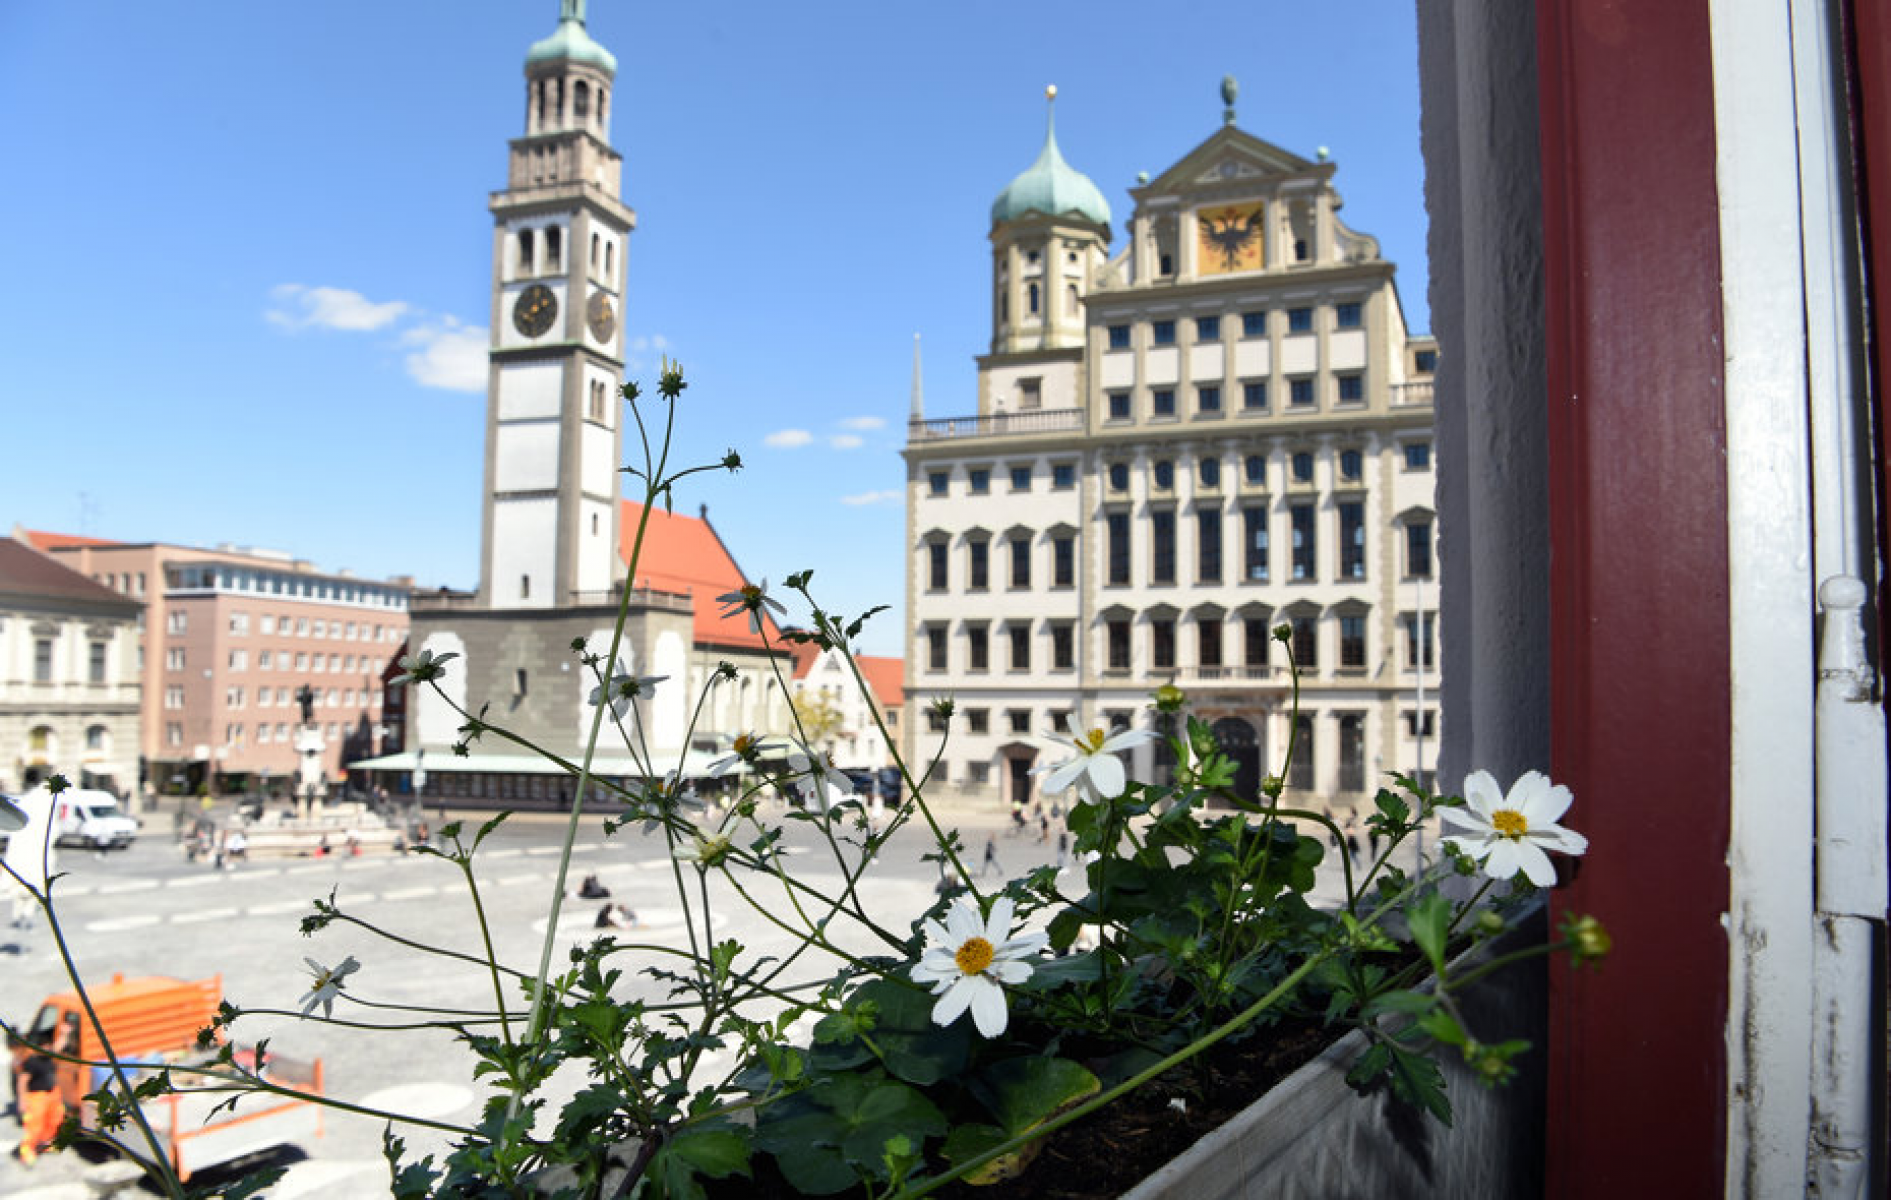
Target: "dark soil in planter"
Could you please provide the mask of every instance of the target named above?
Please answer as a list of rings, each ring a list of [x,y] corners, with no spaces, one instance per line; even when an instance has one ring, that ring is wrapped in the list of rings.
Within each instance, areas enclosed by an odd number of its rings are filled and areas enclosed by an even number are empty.
[[[1099,1200],[1120,1195],[1258,1099],[1265,1092],[1330,1045],[1339,1031],[1310,1020],[1289,1021],[1261,1029],[1239,1043],[1219,1045],[1046,1139],[1030,1166],[1015,1179],[986,1187],[952,1184],[933,1195],[968,1200]],[[764,1155],[756,1157],[754,1179],[728,1179],[707,1189],[712,1200],[787,1200],[796,1196]],[[1182,1098],[1186,1109],[1176,1109],[1170,1100]]]

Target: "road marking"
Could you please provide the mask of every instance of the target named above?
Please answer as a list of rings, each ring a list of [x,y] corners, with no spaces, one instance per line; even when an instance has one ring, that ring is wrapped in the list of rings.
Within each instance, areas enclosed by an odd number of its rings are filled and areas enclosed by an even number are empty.
[[[436,895],[440,889],[434,886],[422,886],[381,893],[381,901],[398,901]]]
[[[207,875],[177,877],[165,880],[165,887],[189,887],[200,886],[218,883],[223,879],[220,874],[205,874]]]
[[[540,873],[535,872],[501,877],[491,882],[493,886],[511,886],[528,883],[538,882],[545,877]]]
[[[523,853],[530,856],[536,856],[556,854],[561,852],[562,846],[543,846],[541,847],[530,847],[525,849]]]
[[[518,849],[509,849],[483,852],[482,858],[488,860],[494,860],[518,857],[524,852]]]
[[[250,906],[246,911],[249,916],[265,916],[282,915],[307,909],[312,911],[312,900],[284,901]]]
[[[159,886],[159,881],[152,879],[141,879],[100,886],[95,891],[99,895],[118,894],[136,891],[155,889]],[[76,892],[72,894],[86,894],[83,892]]]
[[[192,924],[233,918],[239,913],[235,907],[199,910],[174,914],[170,919],[173,924]]]
[[[87,932],[105,933],[123,931],[158,924],[161,919],[157,915],[141,914],[133,916],[91,922],[86,925]]]
[[[297,875],[324,872],[334,869],[334,864],[324,862],[285,868],[285,874]]]

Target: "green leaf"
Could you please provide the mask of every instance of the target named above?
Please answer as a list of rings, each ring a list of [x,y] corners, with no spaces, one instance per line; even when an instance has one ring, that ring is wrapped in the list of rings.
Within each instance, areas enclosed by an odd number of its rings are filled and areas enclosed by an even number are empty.
[[[1010,1134],[1014,1135],[1038,1124],[1066,1105],[1097,1093],[1102,1088],[1095,1075],[1079,1064],[1065,1059],[1033,1056],[1000,1061],[982,1070],[972,1083],[972,1091]]]
[[[945,1140],[944,1153],[947,1160],[956,1165],[980,1156],[1008,1139],[1006,1132],[996,1126],[985,1124],[956,1125]],[[963,1176],[964,1182],[972,1186],[987,1186],[1004,1181],[1020,1173],[1029,1161],[1029,1155],[1014,1153],[1000,1156]],[[1033,1150],[1042,1143],[1032,1143],[1024,1149]]]
[[[1453,907],[1450,901],[1438,891],[1432,893],[1406,907],[1406,916],[1413,940],[1430,962],[1434,971],[1442,974],[1444,970],[1444,954]]]
[[[1444,1088],[1444,1077],[1440,1066],[1427,1056],[1391,1045],[1392,1067],[1390,1079],[1394,1095],[1408,1103],[1430,1112],[1449,1128],[1452,1124],[1452,1109]]]
[[[1448,1011],[1440,1007],[1421,1015],[1417,1021],[1418,1026],[1426,1033],[1439,1042],[1459,1046],[1465,1045],[1467,1038],[1458,1022]]]
[[[1371,998],[1362,1008],[1361,1019],[1368,1020],[1387,1013],[1421,1014],[1432,1010],[1436,1004],[1435,998],[1426,994],[1409,990],[1394,990]]]
[[[504,810],[482,824],[473,841],[474,848],[478,847],[486,838],[490,834],[511,815],[511,810]]]
[[[712,1178],[724,1178],[732,1174],[749,1175],[749,1148],[743,1136],[728,1128],[690,1128],[669,1141],[667,1148],[688,1163],[699,1174]]]

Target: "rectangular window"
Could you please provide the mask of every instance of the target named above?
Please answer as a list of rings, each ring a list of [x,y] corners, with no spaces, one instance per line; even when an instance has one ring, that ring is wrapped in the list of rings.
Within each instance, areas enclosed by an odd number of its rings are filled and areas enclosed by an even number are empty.
[[[1113,350],[1129,349],[1131,344],[1130,332],[1130,326],[1126,324],[1115,324],[1107,327],[1108,347]]]
[[[1409,470],[1429,470],[1431,463],[1431,443],[1427,441],[1412,441],[1403,444],[1404,467]]]
[[[1338,401],[1344,403],[1354,403],[1363,402],[1364,396],[1363,375],[1356,373],[1347,373],[1336,376],[1336,396]]]
[[[172,609],[167,611],[166,624],[166,632],[172,634],[180,634],[187,631],[188,617],[186,611],[179,609]]]
[[[1074,668],[1074,638],[1072,626],[1066,622],[1054,624],[1051,628],[1052,642],[1052,665],[1055,670],[1070,670]]]
[[[1243,509],[1244,578],[1250,582],[1267,582],[1269,577],[1269,538],[1268,515],[1266,507],[1254,506]]]
[[[988,589],[989,584],[989,542],[979,538],[968,543],[968,589],[976,591]]]
[[[272,668],[273,664],[273,654],[271,650],[265,649],[259,650],[258,661],[259,670],[268,670]]]
[[[948,560],[949,548],[945,541],[935,541],[928,544],[928,588],[935,591],[944,590],[948,587]]]
[[[1130,582],[1131,558],[1130,515],[1126,512],[1110,512],[1105,517],[1107,538],[1108,582],[1113,585],[1125,585]]]
[[[1339,666],[1343,668],[1365,668],[1367,661],[1366,634],[1366,618],[1362,615],[1344,615],[1339,618],[1340,646]]]
[[[106,683],[108,646],[105,642],[96,640],[89,643],[88,679],[91,684],[102,685]]]
[[[1414,669],[1422,665],[1425,669],[1430,670],[1435,666],[1434,619],[1431,613],[1421,615],[1409,614],[1403,617],[1406,636],[1406,669]]]
[[[1219,668],[1222,664],[1222,626],[1218,617],[1204,617],[1197,620],[1198,647],[1198,665],[1204,668]]]
[[[1288,310],[1288,333],[1304,333],[1311,332],[1313,328],[1313,311],[1311,307],[1296,307]]]
[[[1053,556],[1053,586],[1060,588],[1074,587],[1074,537],[1066,535],[1055,537],[1052,542]]]
[[[175,647],[166,650],[166,670],[179,671],[186,669],[186,651],[180,647]]]
[[[1029,535],[1020,534],[1010,539],[1010,585],[1012,589],[1028,589],[1031,585],[1031,548]]]
[[[1245,312],[1241,313],[1242,321],[1242,336],[1248,338],[1264,337],[1267,333],[1267,313],[1263,310]]]
[[[1196,341],[1201,342],[1213,342],[1220,339],[1220,318],[1215,316],[1197,318],[1195,322],[1196,330]]]
[[[986,468],[973,468],[968,471],[968,490],[973,494],[987,494],[990,490],[990,470]]]
[[[1428,349],[1415,352],[1414,361],[1415,369],[1421,373],[1431,373],[1435,371],[1437,360],[1437,351]]]
[[[1360,302],[1347,302],[1335,305],[1335,319],[1336,327],[1340,329],[1356,329],[1362,326],[1363,309]]]
[[[1291,649],[1294,663],[1303,671],[1312,671],[1318,667],[1318,628],[1315,619],[1310,617],[1296,617],[1291,620],[1292,636]]]
[[[1011,709],[1006,711],[1008,731],[1014,734],[1029,734],[1031,730],[1031,713],[1029,709]]]
[[[1265,668],[1268,663],[1271,631],[1267,622],[1264,618],[1250,616],[1243,619],[1244,664],[1250,668]]]
[[[180,686],[172,685],[165,688],[164,699],[164,707],[169,710],[178,710],[184,707],[184,689]]]
[[[947,720],[943,712],[936,708],[929,707],[926,711],[928,731],[934,733],[942,733],[946,731],[947,725]],[[940,782],[944,783],[945,765],[942,760],[940,764]]]
[[[1219,414],[1221,410],[1221,389],[1217,386],[1202,386],[1197,389],[1197,411],[1204,414]]]
[[[942,471],[928,472],[927,478],[929,494],[935,497],[944,496],[948,493],[949,473]]]
[[[1417,710],[1404,710],[1403,717],[1407,730],[1408,736],[1415,738],[1422,737],[1430,738],[1435,736],[1435,710],[1428,708],[1421,712]]]
[[[275,619],[273,615],[269,614],[262,614],[259,619],[259,630],[262,635],[272,635],[275,631]]]
[[[969,708],[965,710],[967,721],[968,732],[974,734],[985,734],[989,732],[989,710],[984,708]]]
[[[1131,406],[1130,393],[1120,391],[1109,393],[1107,397],[1109,420],[1128,420],[1131,415]]]
[[[1173,389],[1155,389],[1151,395],[1151,409],[1153,417],[1173,417],[1176,411],[1175,406],[1175,393]]]
[[[1057,490],[1067,490],[1075,487],[1076,473],[1074,465],[1066,463],[1060,463],[1052,465],[1052,489]]]
[[[1312,505],[1295,505],[1290,508],[1292,536],[1292,578],[1296,580],[1310,580],[1317,577],[1317,560],[1315,536],[1315,511]]]
[[[1156,584],[1173,584],[1176,577],[1175,517],[1174,510],[1154,510],[1150,515],[1152,554],[1150,582]]]
[[[1411,578],[1430,578],[1432,574],[1431,522],[1427,520],[1411,520],[1406,525],[1406,575]]]
[[[1110,620],[1107,625],[1108,651],[1108,667],[1113,670],[1128,670],[1130,665],[1130,623],[1126,620]]]
[[[1268,405],[1267,384],[1263,381],[1250,381],[1242,384],[1243,411],[1264,411]]]
[[[1366,556],[1364,518],[1364,504],[1352,501],[1337,504],[1339,524],[1341,577],[1347,579],[1364,579],[1366,572]]]
[[[1338,784],[1341,791],[1365,791],[1365,720],[1362,714],[1350,713],[1339,716],[1339,775]]]
[[[1175,320],[1158,320],[1153,322],[1151,327],[1153,344],[1157,346],[1174,345],[1176,332]]]
[[[1198,509],[1197,517],[1198,583],[1220,583],[1222,573],[1222,514],[1218,508]]]
[[[932,672],[943,672],[947,670],[947,630],[942,626],[935,625],[926,628],[928,651],[928,670]]]
[[[1030,667],[1031,632],[1029,626],[1014,624],[1009,627],[1010,657],[1009,668],[1014,671],[1028,671]]]
[[[1029,491],[1031,487],[1032,470],[1030,466],[1012,466],[1009,471],[1010,487],[1013,492]]]
[[[1151,638],[1152,664],[1155,669],[1172,669],[1175,665],[1175,624],[1173,620],[1159,619],[1150,622]]]
[[[1245,457],[1243,461],[1243,471],[1244,481],[1248,486],[1261,487],[1265,485],[1265,479],[1266,461],[1264,456],[1257,454],[1252,454]]]
[[[975,672],[983,672],[989,670],[989,635],[987,627],[983,624],[967,625],[966,633],[968,652],[968,670]]]
[[[1314,405],[1314,381],[1311,377],[1294,378],[1289,381],[1290,390],[1289,399],[1290,405],[1294,407],[1306,407]]]

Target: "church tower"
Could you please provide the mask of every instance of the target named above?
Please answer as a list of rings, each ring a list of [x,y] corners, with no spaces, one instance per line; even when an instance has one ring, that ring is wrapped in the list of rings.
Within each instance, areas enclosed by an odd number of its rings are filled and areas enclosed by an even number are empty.
[[[999,194],[991,209],[992,279],[992,337],[990,354],[980,358],[980,412],[990,414],[1043,408],[1072,409],[1082,404],[1080,372],[1086,333],[1085,299],[1092,281],[1106,266],[1110,236],[1110,207],[1094,183],[1063,160],[1054,132],[1055,86],[1046,89],[1048,111],[1045,141],[1037,159]]]
[[[562,608],[607,591],[621,576],[618,535],[624,287],[628,242],[636,214],[620,200],[622,161],[608,143],[616,58],[585,31],[585,0],[561,0],[559,25],[552,35],[532,45],[526,59],[525,134],[511,141],[507,187],[490,198],[494,222],[491,330],[480,600],[486,608]]]

